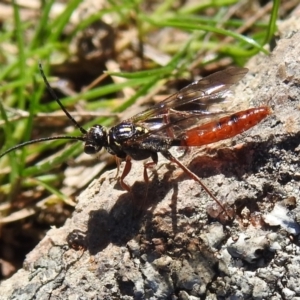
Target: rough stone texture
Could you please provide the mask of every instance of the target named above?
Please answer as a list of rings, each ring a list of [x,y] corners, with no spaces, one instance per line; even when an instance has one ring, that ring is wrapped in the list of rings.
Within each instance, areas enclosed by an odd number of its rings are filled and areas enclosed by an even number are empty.
[[[24,268],[8,280],[2,283],[0,299],[203,299],[300,299],[300,252],[299,243],[300,199],[299,195],[300,177],[300,42],[299,21],[294,16],[282,30],[282,38],[270,58],[260,54],[249,63],[250,72],[236,89],[236,99],[247,106],[270,105],[275,113],[268,119],[244,134],[228,141],[189,153],[183,160],[190,169],[200,176],[217,198],[234,207],[236,215],[233,221],[225,224],[208,216],[207,211],[212,215],[216,205],[201,188],[178,169],[161,159],[148,185],[141,181],[143,169],[140,163],[136,163],[127,179],[133,188],[132,194],[124,192],[114,179],[115,171],[108,172],[92,183],[86,191],[79,196],[75,212],[62,228],[50,230],[47,235],[27,257]]]

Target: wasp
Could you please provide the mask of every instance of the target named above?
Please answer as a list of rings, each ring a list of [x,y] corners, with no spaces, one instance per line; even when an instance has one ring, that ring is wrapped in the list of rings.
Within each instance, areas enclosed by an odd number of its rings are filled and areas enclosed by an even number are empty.
[[[257,124],[271,114],[271,109],[267,106],[252,108],[234,113],[225,106],[231,87],[244,77],[249,69],[238,67],[232,67],[212,74],[202,79],[193,82],[155,105],[108,129],[101,125],[97,124],[86,130],[76,121],[66,109],[56,95],[48,82],[40,64],[39,65],[42,76],[48,90],[66,115],[81,132],[82,136],[56,136],[40,138],[22,143],[7,150],[1,154],[0,158],[10,152],[30,144],[52,140],[62,139],[84,141],[84,151],[88,154],[97,154],[103,147],[111,154],[126,162],[120,181],[121,185],[125,190],[130,191],[130,187],[123,181],[131,169],[131,160],[144,160],[150,158],[153,162],[145,164],[144,177],[148,181],[146,167],[158,163],[158,153],[162,154],[165,158],[179,167],[191,178],[198,182],[205,191],[223,208],[222,204],[202,182],[199,177],[173,156],[169,150],[173,147],[197,147],[213,143],[233,137],[244,132]]]

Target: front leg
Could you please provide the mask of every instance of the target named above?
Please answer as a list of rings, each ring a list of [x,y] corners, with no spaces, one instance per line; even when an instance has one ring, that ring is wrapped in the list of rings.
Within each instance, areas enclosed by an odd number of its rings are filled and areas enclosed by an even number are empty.
[[[131,157],[128,155],[127,154],[125,161],[125,166],[123,170],[122,174],[120,178],[120,183],[123,189],[129,192],[131,192],[131,188],[124,182],[125,177],[128,175],[131,169],[132,165],[131,161]]]
[[[158,161],[158,156],[156,152],[154,152],[151,154],[152,162],[148,162],[144,164],[144,180],[148,185],[149,181],[149,175],[148,177],[147,169],[151,168],[156,165],[157,165]]]
[[[129,192],[131,192],[131,190],[130,186],[125,183],[124,180],[130,172],[132,165],[131,158],[128,154],[126,157],[125,164],[125,166],[123,170],[122,174],[120,178],[120,183],[123,189]],[[147,184],[149,183],[149,177],[147,171],[147,169],[152,167],[157,164],[158,160],[158,156],[156,152],[152,153],[151,154],[152,162],[145,163],[144,166],[144,179]]]

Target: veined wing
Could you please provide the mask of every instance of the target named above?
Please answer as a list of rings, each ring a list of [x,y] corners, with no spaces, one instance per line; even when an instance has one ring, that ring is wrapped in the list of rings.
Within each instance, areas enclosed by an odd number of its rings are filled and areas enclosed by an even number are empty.
[[[142,125],[145,121],[150,126],[149,130],[151,130],[150,122],[153,118],[155,125],[154,127],[157,127],[157,117],[169,114],[169,110],[188,111],[198,114],[205,114],[212,112],[220,111],[222,109],[218,109],[218,105],[224,101],[230,92],[231,86],[236,83],[242,78],[243,78],[248,71],[246,68],[232,67],[225,70],[214,73],[204,78],[194,82],[180,90],[176,93],[170,96],[161,102],[138,114],[129,119],[132,123],[138,123]]]
[[[226,108],[226,99],[230,93],[231,86],[237,82],[247,73],[248,69],[236,67],[232,67],[223,71],[217,72],[200,80],[194,82],[152,107],[136,115],[128,120],[147,129],[147,133],[137,138],[137,140],[141,140],[150,136],[163,136],[175,139],[191,128],[197,126],[213,121],[233,113]]]

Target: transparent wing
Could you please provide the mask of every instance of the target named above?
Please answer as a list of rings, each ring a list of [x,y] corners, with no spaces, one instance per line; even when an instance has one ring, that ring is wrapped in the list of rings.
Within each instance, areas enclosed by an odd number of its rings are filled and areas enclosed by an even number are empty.
[[[160,136],[167,136],[171,138],[176,138],[184,132],[192,127],[201,125],[229,114],[233,112],[227,110],[228,103],[226,101],[230,93],[230,88],[242,78],[243,78],[248,71],[246,68],[232,67],[223,71],[217,72],[202,79],[194,82],[152,107],[136,115],[128,120],[143,127],[147,128],[148,132],[138,138],[140,140],[151,135]]]
[[[136,123],[142,122],[146,120],[160,115],[167,114],[169,109],[180,110],[184,110],[187,105],[193,104],[193,110],[200,111],[207,111],[208,108],[214,104],[221,103],[227,96],[232,85],[236,83],[242,78],[243,78],[248,71],[246,68],[232,67],[225,70],[214,73],[204,78],[194,82],[159,103],[144,111],[132,117],[129,121]]]

